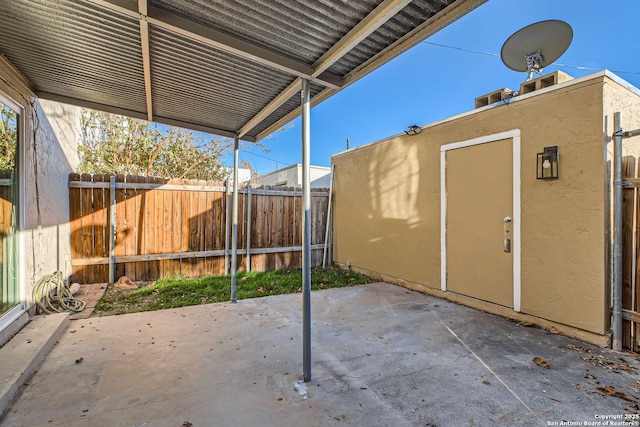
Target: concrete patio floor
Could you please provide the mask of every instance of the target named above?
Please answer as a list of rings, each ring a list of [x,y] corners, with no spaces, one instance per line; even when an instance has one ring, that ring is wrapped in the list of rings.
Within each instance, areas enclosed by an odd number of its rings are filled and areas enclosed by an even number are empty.
[[[380,283],[313,292],[312,296],[313,380],[302,387],[294,387],[301,375],[301,294],[287,295],[143,313],[71,321],[70,326],[0,424],[4,426],[331,426],[349,425],[360,426],[544,426],[563,421],[604,424],[604,416],[638,417],[638,405],[618,397],[606,395],[596,388],[609,386],[638,402],[640,385],[637,369],[640,365],[634,355],[617,353],[534,328],[521,326],[502,318],[392,285]],[[551,366],[546,370],[531,361],[538,356]]]

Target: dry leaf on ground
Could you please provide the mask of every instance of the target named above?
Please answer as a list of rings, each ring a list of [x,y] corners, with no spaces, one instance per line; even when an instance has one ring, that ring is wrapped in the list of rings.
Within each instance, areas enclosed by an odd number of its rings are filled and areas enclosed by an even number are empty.
[[[616,391],[615,390],[614,386],[610,385],[606,385],[608,386],[597,386],[596,388],[605,394],[611,396],[617,397],[626,400],[630,402],[637,402],[633,398],[622,392]]]
[[[635,367],[625,364],[615,362],[608,357],[600,355],[594,356],[585,356],[580,358],[594,366],[599,366],[606,369],[610,370],[614,372],[624,371],[634,373],[636,369]]]
[[[549,363],[545,360],[540,357],[536,356],[531,360],[539,366],[545,369],[549,369],[550,367]]]
[[[582,347],[577,346],[572,344],[568,344],[566,347],[573,350],[577,351],[581,353],[590,353],[591,351],[589,349]]]
[[[535,325],[535,323],[527,321],[521,321],[516,324],[519,326],[530,327],[534,327]]]

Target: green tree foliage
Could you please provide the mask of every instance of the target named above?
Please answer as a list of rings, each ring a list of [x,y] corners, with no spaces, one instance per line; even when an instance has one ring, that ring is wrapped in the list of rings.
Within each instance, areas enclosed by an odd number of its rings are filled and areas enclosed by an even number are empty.
[[[226,171],[219,160],[234,143],[229,139],[212,136],[200,136],[191,131],[180,128],[158,125],[141,120],[93,110],[83,109],[81,117],[81,140],[78,148],[80,159],[79,171],[85,173],[117,174],[151,176],[174,178],[221,180],[225,178]]]
[[[13,170],[15,165],[16,145],[18,138],[18,132],[17,113],[10,108],[1,104],[0,105],[0,170]]]

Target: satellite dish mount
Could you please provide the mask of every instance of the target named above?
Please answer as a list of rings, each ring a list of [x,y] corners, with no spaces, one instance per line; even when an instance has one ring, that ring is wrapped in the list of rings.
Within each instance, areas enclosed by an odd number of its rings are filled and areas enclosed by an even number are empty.
[[[519,30],[508,38],[501,49],[501,59],[507,67],[515,71],[527,72],[527,82],[533,78],[534,73],[541,74],[543,68],[557,60],[568,49],[573,37],[573,31],[570,25],[565,22],[557,20],[548,20],[532,24]]]
[[[532,79],[534,73],[541,74],[543,67],[544,59],[540,50],[537,51],[537,52],[527,55],[526,56],[527,74],[528,72],[527,81]]]

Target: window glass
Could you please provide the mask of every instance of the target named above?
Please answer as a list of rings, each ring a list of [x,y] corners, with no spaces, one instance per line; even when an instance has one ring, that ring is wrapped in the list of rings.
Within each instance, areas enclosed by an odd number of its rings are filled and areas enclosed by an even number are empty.
[[[4,315],[13,308],[20,304],[19,286],[18,281],[17,231],[18,181],[17,158],[19,135],[19,114],[15,111],[0,101],[0,275],[2,282],[2,297],[0,309],[0,316]]]

